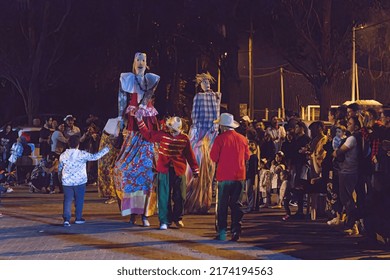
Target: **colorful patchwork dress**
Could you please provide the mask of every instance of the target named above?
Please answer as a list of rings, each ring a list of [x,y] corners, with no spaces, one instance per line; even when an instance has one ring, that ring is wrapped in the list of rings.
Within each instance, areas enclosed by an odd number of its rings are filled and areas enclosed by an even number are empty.
[[[139,107],[144,101],[145,92],[152,90],[156,87],[159,80],[159,76],[149,73],[143,77],[137,76],[132,73],[122,73],[120,78],[121,88],[118,99],[119,105],[119,113],[121,116],[127,106],[126,112],[128,117],[127,128],[124,132],[124,140],[118,155],[113,171],[116,190],[119,199],[120,209],[122,216],[133,214],[139,214],[147,216],[154,215],[156,208],[156,194],[155,185],[156,179],[155,166],[157,154],[157,149],[156,145],[145,140],[140,133],[137,124],[136,118],[130,114],[132,110]],[[158,113],[149,100],[142,108],[142,112],[143,120],[150,130],[157,130],[158,124],[156,116]]]

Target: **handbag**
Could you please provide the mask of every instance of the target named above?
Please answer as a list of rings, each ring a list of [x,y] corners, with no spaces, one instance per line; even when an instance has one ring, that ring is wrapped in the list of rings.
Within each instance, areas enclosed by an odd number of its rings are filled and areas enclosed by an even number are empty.
[[[118,118],[109,118],[104,128],[104,131],[109,134],[115,137],[118,137],[120,133],[120,128],[121,120]]]

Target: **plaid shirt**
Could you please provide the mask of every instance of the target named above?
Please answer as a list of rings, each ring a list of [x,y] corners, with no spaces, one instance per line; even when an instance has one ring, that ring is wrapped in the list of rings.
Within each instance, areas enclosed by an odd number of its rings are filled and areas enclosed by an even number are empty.
[[[191,118],[194,126],[199,129],[209,129],[213,127],[213,125],[216,130],[218,127],[218,125],[214,124],[214,121],[219,118],[220,112],[220,102],[219,93],[209,92],[202,92],[196,94],[193,101],[193,106]]]
[[[371,150],[371,155],[370,157],[372,161],[377,155],[379,151],[380,138],[372,137],[367,129],[367,128],[364,127],[360,129],[362,136],[365,141],[370,144]],[[381,125],[381,123],[375,122],[379,125]]]

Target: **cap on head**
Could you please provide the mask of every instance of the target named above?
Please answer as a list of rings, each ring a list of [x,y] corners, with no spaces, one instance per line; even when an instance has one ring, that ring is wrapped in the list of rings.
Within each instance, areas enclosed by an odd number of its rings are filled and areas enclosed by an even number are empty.
[[[76,118],[72,115],[68,115],[62,120],[66,121],[71,119],[72,120],[76,120]]]

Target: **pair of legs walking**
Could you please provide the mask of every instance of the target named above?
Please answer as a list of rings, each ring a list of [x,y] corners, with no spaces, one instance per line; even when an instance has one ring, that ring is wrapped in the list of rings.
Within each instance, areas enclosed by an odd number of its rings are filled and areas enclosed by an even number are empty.
[[[158,173],[158,213],[160,224],[160,229],[165,230],[173,222],[179,227],[184,227],[184,223],[182,221],[183,215],[184,205],[186,194],[186,180],[185,175],[176,175],[174,168],[170,167],[168,173]]]
[[[226,240],[228,210],[229,207],[231,211],[231,226],[232,240],[236,242],[239,238],[241,231],[241,222],[244,214],[241,208],[241,198],[242,192],[244,188],[244,181],[222,181],[218,183],[218,204],[217,208],[218,212],[217,217],[217,224],[218,234],[217,239],[222,240]]]

